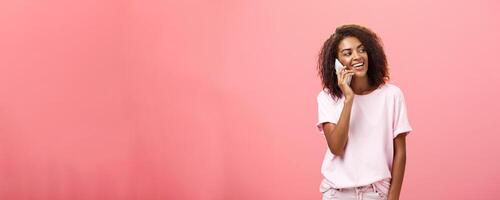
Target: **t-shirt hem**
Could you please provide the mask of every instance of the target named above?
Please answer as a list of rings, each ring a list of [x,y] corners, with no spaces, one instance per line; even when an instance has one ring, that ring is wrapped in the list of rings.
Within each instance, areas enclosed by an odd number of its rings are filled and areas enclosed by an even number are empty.
[[[372,184],[376,184],[376,183],[384,181],[386,179],[391,179],[391,176],[387,176],[389,177],[379,178],[373,179],[369,181],[363,182],[357,184],[349,185],[343,185],[335,184],[334,182],[330,181],[327,178],[328,182],[334,184],[330,187],[338,189],[345,188],[350,188],[366,186]]]
[[[319,134],[324,135],[324,131],[322,125],[324,123],[328,123],[326,122],[335,124],[337,123],[332,121],[334,120],[325,120],[323,121],[319,121],[316,125],[316,127],[319,132]]]
[[[399,134],[406,133],[410,133],[412,130],[412,128],[408,128],[404,129],[398,130],[393,133],[395,133],[393,137],[393,139],[397,137]]]

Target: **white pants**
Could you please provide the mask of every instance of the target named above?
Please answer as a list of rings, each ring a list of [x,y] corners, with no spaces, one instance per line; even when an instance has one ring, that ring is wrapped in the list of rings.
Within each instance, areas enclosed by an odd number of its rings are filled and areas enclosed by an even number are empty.
[[[323,192],[323,200],[385,200],[387,199],[386,195],[376,190],[373,184],[370,185],[361,187],[349,188],[343,188],[339,189],[331,188]]]

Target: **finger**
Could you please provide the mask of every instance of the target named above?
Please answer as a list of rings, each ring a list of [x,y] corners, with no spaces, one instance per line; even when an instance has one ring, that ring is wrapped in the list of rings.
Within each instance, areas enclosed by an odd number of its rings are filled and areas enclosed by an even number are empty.
[[[344,74],[343,72],[343,79],[345,79],[350,76],[353,76],[355,73],[351,71],[352,72],[347,72],[347,70]]]
[[[354,70],[343,69],[341,72],[343,73],[340,75],[343,75],[347,73],[354,72]]]
[[[343,69],[338,72],[338,77],[341,78],[343,77],[346,72],[345,73],[345,69],[344,71]]]
[[[343,72],[340,79],[338,80],[342,83],[344,83],[347,79],[348,76],[346,74],[348,73]]]
[[[342,75],[341,71],[338,71],[336,74],[337,79],[340,83],[341,78],[342,80]]]
[[[337,75],[338,79],[338,84],[340,85],[344,83],[346,79],[346,73],[348,72],[344,71],[340,71],[338,77]]]
[[[340,68],[340,71],[343,71],[347,70],[347,66],[342,66],[342,68]]]

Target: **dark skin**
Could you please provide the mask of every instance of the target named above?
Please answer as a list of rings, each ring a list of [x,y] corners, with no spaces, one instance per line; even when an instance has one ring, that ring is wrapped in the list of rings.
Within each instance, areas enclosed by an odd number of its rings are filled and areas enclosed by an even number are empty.
[[[338,84],[344,95],[344,106],[337,124],[331,123],[324,123],[323,127],[328,146],[331,152],[337,156],[343,156],[348,139],[349,125],[353,101],[356,95],[361,95],[368,94],[377,88],[373,86],[369,85],[368,78],[366,74],[368,69],[368,55],[360,41],[354,37],[345,37],[340,43],[338,47],[338,60],[345,65],[340,72],[337,73],[338,80]],[[406,162],[406,132],[397,136],[394,140],[394,154],[391,174],[392,174],[391,184],[388,195],[388,200],[398,200],[400,195],[404,174]],[[348,77],[352,77],[351,85],[347,84]]]
[[[398,200],[399,198],[404,176],[406,161],[406,137],[407,133],[403,133],[399,135],[394,139],[394,157],[391,174],[392,174],[391,185],[390,190],[389,188],[388,200]]]

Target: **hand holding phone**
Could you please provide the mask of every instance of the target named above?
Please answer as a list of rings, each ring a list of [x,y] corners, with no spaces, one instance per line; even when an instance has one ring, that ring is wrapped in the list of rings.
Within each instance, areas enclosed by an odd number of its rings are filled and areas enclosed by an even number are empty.
[[[342,70],[343,66],[338,59],[335,59],[335,67],[337,74]],[[346,82],[349,86],[351,82],[351,78],[352,78],[350,75],[349,78],[348,76]]]

